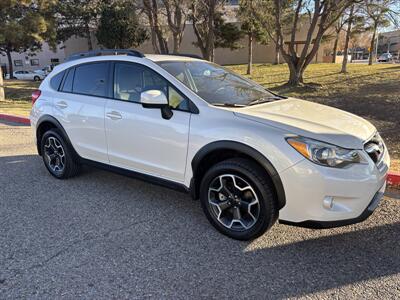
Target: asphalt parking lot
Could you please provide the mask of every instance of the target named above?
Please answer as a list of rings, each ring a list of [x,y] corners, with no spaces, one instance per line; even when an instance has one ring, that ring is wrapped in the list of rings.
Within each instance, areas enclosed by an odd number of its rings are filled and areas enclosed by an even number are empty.
[[[395,199],[396,195],[384,198],[376,212],[363,223],[336,229],[316,231],[276,224],[267,234],[252,242],[241,242],[230,239],[216,232],[203,215],[198,201],[193,201],[187,195],[126,177],[91,168],[85,168],[81,176],[65,181],[53,179],[47,172],[36,152],[29,127],[0,122],[0,299],[48,299],[63,298],[70,299],[217,298],[319,298],[394,299],[400,296],[400,200]]]

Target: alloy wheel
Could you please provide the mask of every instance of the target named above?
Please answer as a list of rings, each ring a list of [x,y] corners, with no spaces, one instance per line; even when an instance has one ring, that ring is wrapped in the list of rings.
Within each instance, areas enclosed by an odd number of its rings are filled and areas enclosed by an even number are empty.
[[[231,230],[238,231],[244,231],[250,229],[257,222],[260,211],[260,204],[256,193],[250,183],[249,183],[244,179],[236,175],[230,174],[223,174],[213,179],[209,185],[208,196],[208,201],[212,215],[225,227]]]
[[[48,166],[53,172],[58,173],[62,173],[65,167],[65,152],[63,147],[60,141],[56,138],[52,136],[48,137],[44,146],[44,152],[46,160],[46,162]]]

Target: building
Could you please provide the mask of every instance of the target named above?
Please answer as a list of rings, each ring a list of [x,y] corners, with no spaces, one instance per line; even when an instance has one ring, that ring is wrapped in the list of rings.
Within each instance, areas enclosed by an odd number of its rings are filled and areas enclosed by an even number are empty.
[[[23,70],[32,70],[41,69],[47,66],[63,62],[68,57],[74,53],[88,50],[88,44],[85,38],[72,37],[59,47],[56,52],[51,51],[46,43],[43,45],[42,50],[32,55],[27,53],[12,53],[12,59],[14,71]],[[222,65],[243,64],[247,63],[248,55],[248,43],[245,37],[241,42],[242,47],[236,50],[232,50],[225,48],[219,48],[215,49],[215,62]],[[253,48],[253,63],[273,63],[276,55],[275,44],[271,41],[269,44],[265,45],[254,43]],[[186,27],[180,49],[180,53],[201,55],[200,49],[194,46],[193,43],[196,39],[192,25],[188,23]],[[295,46],[297,51],[301,51],[305,43],[308,27],[306,23],[305,25],[299,26],[296,36]],[[235,9],[237,8],[236,1],[231,1],[230,5],[225,7],[225,15],[227,22],[235,23],[240,26],[236,18]],[[154,53],[150,39],[137,48],[139,50],[146,53]],[[312,62],[321,62],[326,61],[324,47],[320,47],[318,52]],[[7,57],[0,55],[0,63],[4,66],[8,64]],[[94,48],[100,47],[97,42],[94,33],[91,37]],[[172,37],[169,40],[169,48],[173,49],[172,41]]]
[[[66,57],[65,53],[64,44],[60,45],[55,51],[51,50],[48,44],[44,43],[41,50],[34,53],[25,52],[21,53],[13,52],[11,55],[13,67],[14,71],[27,70],[35,70],[44,68],[50,65],[55,65],[64,61]],[[8,71],[8,59],[6,55],[0,55],[0,65]]]
[[[381,54],[389,52],[395,57],[400,57],[400,30],[396,30],[394,31],[387,32],[383,33],[380,33],[378,39],[378,55]]]

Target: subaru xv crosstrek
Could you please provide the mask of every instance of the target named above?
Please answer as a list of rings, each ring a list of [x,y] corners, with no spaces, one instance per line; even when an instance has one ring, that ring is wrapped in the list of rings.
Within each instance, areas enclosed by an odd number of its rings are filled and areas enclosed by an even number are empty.
[[[276,222],[312,228],[329,228],[356,223],[364,220],[374,211],[383,195],[390,161],[386,147],[375,127],[367,121],[355,115],[327,106],[274,94],[258,84],[216,64],[193,57],[173,55],[146,55],[134,50],[104,50],[77,54],[55,68],[32,95],[33,105],[30,118],[36,141],[38,152],[50,174],[59,179],[65,179],[77,175],[82,164],[94,165],[190,193],[194,199],[200,199],[205,215],[214,227],[227,236],[241,240],[253,239],[264,233]]]

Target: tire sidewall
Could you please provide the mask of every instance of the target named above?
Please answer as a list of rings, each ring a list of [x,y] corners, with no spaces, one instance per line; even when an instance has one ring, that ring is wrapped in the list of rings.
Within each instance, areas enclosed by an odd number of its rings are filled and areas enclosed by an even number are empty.
[[[69,149],[66,144],[64,139],[61,134],[57,130],[51,129],[43,134],[43,136],[41,140],[41,150],[43,161],[47,169],[50,173],[50,174],[56,178],[60,179],[64,178],[67,173],[70,164],[71,156]],[[65,157],[65,165],[63,171],[59,173],[55,172],[49,167],[45,157],[45,150],[44,148],[46,141],[49,137],[55,137],[61,144],[63,148]]]
[[[235,239],[243,240],[247,240],[255,238],[261,235],[267,229],[271,226],[274,221],[274,208],[272,207],[274,199],[271,199],[271,193],[268,193],[269,186],[263,186],[257,177],[247,170],[238,166],[234,166],[228,167],[221,164],[213,167],[207,172],[202,181],[200,188],[200,199],[203,210],[208,219],[217,230],[226,235]],[[253,188],[258,198],[260,209],[259,217],[255,224],[250,229],[243,231],[234,231],[227,228],[220,223],[214,216],[210,209],[210,206],[208,202],[208,191],[210,183],[217,177],[224,174],[230,174],[238,176],[247,181]]]

